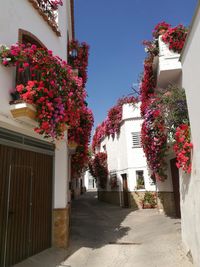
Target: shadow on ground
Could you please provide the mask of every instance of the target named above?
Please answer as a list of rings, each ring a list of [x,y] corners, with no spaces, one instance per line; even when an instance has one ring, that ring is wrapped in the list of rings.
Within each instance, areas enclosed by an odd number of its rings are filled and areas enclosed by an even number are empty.
[[[110,243],[114,243],[126,235],[130,229],[129,227],[122,227],[121,224],[129,213],[134,210],[127,208],[123,209],[117,206],[103,202],[98,201],[97,192],[88,192],[77,200],[74,200],[72,204],[71,215],[71,227],[70,231],[71,235],[70,240],[70,245],[68,255],[69,256],[82,247],[88,247],[93,249],[97,249]]]

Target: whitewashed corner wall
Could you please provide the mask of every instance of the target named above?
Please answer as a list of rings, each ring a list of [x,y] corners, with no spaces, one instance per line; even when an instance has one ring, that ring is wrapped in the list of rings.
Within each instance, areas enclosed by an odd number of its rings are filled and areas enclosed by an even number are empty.
[[[190,123],[191,127],[192,140],[194,147],[193,151],[192,170],[191,177],[182,173],[180,180],[181,202],[182,226],[182,234],[183,242],[187,250],[190,250],[194,261],[194,265],[198,267],[200,266],[200,125],[199,121],[200,113],[199,105],[200,93],[200,45],[200,5],[199,3],[190,29],[190,33],[181,58],[182,66],[183,70],[182,83],[183,88],[185,88],[189,112]]]

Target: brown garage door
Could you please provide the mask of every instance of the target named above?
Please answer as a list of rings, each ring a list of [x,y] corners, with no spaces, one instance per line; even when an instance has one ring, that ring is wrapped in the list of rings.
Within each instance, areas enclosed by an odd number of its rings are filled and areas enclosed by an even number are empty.
[[[11,266],[16,263],[51,246],[51,232],[52,210],[52,180],[53,156],[6,146],[0,144],[0,229],[0,266]]]

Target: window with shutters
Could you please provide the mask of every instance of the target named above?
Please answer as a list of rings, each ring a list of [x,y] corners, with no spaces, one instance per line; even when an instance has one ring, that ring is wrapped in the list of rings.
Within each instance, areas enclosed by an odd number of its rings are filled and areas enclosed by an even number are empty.
[[[135,148],[141,147],[141,133],[139,132],[133,132],[132,135],[132,147]]]

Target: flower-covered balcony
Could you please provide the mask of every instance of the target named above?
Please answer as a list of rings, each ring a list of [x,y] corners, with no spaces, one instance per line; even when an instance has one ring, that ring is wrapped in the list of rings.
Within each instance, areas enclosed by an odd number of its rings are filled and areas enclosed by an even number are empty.
[[[157,83],[158,87],[164,88],[165,87],[170,83],[176,83],[178,80],[180,76],[182,70],[181,63],[179,60],[180,56],[180,54],[169,49],[169,44],[167,44],[162,40],[162,36],[159,36],[158,42],[159,48],[159,54],[158,58],[155,58],[154,63],[157,70]]]
[[[60,4],[62,7],[63,3],[62,0],[29,0],[32,4],[38,11],[39,13],[50,26],[57,35],[60,36],[61,34],[58,28],[58,8]]]

